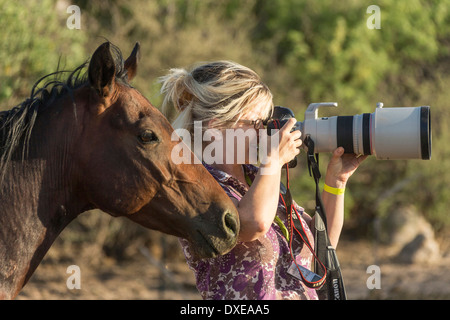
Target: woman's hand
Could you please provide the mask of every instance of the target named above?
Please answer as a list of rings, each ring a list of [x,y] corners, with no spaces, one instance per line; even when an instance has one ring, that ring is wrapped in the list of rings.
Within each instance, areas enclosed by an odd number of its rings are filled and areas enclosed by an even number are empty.
[[[368,157],[366,156],[358,156],[354,154],[344,154],[344,148],[339,147],[333,151],[331,160],[328,165],[325,181],[326,184],[332,187],[341,188],[345,188],[347,182],[351,175],[354,173],[361,163],[363,161]]]
[[[300,153],[300,148],[302,144],[301,136],[301,132],[299,130],[291,131],[294,126],[296,122],[296,118],[290,118],[285,124],[278,132],[276,135],[271,136],[271,139],[278,139],[278,147],[275,153],[272,149],[269,156],[272,162],[272,163],[276,163],[280,169],[285,164],[292,160],[297,155]],[[268,143],[271,144],[270,140]]]

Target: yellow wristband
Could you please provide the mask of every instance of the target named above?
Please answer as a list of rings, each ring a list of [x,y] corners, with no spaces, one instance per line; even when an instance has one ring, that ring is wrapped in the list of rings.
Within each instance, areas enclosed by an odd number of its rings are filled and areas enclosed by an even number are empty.
[[[331,187],[326,184],[324,184],[324,191],[325,191],[331,194],[338,195],[343,195],[345,192],[345,188],[337,188]]]

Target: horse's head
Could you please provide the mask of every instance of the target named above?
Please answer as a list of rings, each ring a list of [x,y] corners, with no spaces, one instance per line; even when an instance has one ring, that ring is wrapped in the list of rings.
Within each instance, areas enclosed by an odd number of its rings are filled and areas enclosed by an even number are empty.
[[[239,221],[236,208],[218,184],[201,164],[174,164],[171,159],[172,148],[180,142],[171,140],[173,129],[166,119],[139,91],[127,84],[136,74],[139,50],[137,43],[129,58],[123,63],[119,50],[105,42],[96,50],[91,59],[88,72],[90,86],[83,88],[88,97],[83,104],[85,110],[82,122],[82,135],[77,144],[78,148],[76,156],[75,174],[79,176],[78,183],[80,192],[89,203],[114,216],[125,216],[146,227],[187,239],[200,257],[210,257],[228,252],[236,243],[239,227]]]

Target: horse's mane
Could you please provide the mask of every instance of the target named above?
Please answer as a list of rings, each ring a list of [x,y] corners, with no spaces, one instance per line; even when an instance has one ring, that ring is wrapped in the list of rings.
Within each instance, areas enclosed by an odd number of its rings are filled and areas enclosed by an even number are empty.
[[[29,97],[10,110],[6,111],[0,112],[0,185],[2,183],[8,164],[17,148],[22,144],[22,159],[25,158],[28,152],[28,146],[37,115],[53,102],[59,98],[67,94],[71,97],[76,120],[76,107],[73,95],[74,90],[88,83],[86,70],[88,60],[72,71],[59,70],[59,63],[56,71],[40,78],[33,86]],[[114,59],[116,72],[115,77],[122,82],[128,84],[127,77],[127,73],[124,67],[124,61],[120,49],[110,43],[111,53]],[[65,78],[63,76],[67,74],[70,74]]]

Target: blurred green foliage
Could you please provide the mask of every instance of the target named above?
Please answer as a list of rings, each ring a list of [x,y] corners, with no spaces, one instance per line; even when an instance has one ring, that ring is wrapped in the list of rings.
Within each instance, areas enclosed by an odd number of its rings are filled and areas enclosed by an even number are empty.
[[[0,0],[0,41],[1,45],[0,54],[0,101],[3,109],[7,108],[4,104],[5,100],[9,103],[17,103],[21,99],[29,94],[32,85],[41,77],[56,70],[60,61],[60,70],[67,68],[72,69],[87,59],[87,53],[83,47],[88,39],[87,34],[70,30],[66,26],[67,15],[65,6],[62,10],[56,10],[55,2],[51,0],[33,1],[20,0],[16,1]]]
[[[411,204],[419,208],[438,230],[450,226],[450,216],[447,211],[450,195],[450,151],[449,112],[450,59],[450,0],[371,1],[295,0],[163,0],[147,1],[141,0],[71,1],[81,7],[81,30],[69,30],[66,26],[68,1],[14,1],[0,0],[0,103],[3,109],[13,107],[11,101],[19,101],[27,96],[32,85],[38,78],[55,70],[60,56],[66,69],[73,69],[84,61],[100,43],[107,39],[118,45],[126,57],[137,40],[141,43],[142,51],[138,75],[133,84],[157,106],[160,102],[156,78],[166,73],[169,68],[189,65],[202,60],[228,59],[249,66],[260,74],[273,91],[276,104],[288,106],[294,110],[299,120],[303,120],[303,113],[310,102],[338,101],[339,108],[320,112],[326,115],[351,115],[364,112],[373,112],[377,101],[383,101],[386,107],[430,105],[432,114],[433,142],[432,160],[388,161],[367,160],[350,180],[346,197],[347,220],[367,232],[373,217],[394,213],[397,207]],[[292,171],[295,179],[291,184],[297,201],[309,211],[313,211],[314,188],[312,179],[308,175],[305,162],[301,159],[299,168]],[[368,5],[379,5],[381,12],[381,29],[368,29],[366,23],[371,14],[366,12]],[[325,174],[328,155],[321,155],[321,171]]]

